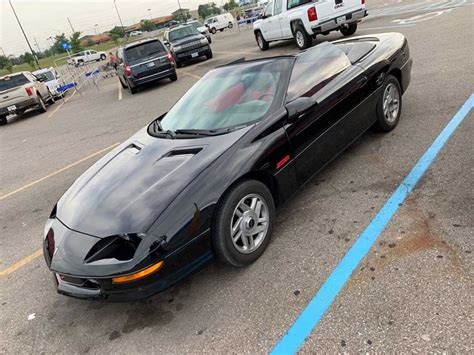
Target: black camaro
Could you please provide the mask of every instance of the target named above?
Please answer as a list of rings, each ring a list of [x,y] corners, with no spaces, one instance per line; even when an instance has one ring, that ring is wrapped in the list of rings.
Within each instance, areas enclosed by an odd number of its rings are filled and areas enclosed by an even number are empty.
[[[160,291],[194,271],[214,255],[224,263],[238,267],[249,265],[261,255],[269,244],[275,219],[275,208],[374,124],[382,131],[390,131],[396,126],[401,113],[403,93],[409,84],[412,63],[407,42],[401,34],[389,33],[323,43],[295,55],[236,62],[211,70],[188,91],[170,110],[98,161],[75,182],[54,207],[45,227],[44,254],[59,293],[79,298],[121,300],[143,298]]]

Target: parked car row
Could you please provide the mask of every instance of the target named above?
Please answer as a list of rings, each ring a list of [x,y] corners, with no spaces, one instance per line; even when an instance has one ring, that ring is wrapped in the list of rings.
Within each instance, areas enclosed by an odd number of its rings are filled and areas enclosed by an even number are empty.
[[[70,65],[78,66],[83,65],[90,62],[97,61],[106,60],[107,56],[106,52],[100,51],[99,52],[94,50],[85,50],[87,51],[82,51],[71,56],[66,62]]]
[[[132,94],[136,93],[139,86],[143,84],[168,78],[172,81],[177,81],[177,76],[176,69],[182,66],[186,62],[204,56],[209,60],[213,55],[208,38],[198,30],[200,23],[196,22],[194,23],[173,27],[165,32],[163,42],[156,38],[142,40],[125,45],[117,50],[117,56],[116,68],[119,80],[123,88],[128,88]]]
[[[40,112],[47,112],[47,104],[53,104],[55,101],[54,94],[46,82],[54,82],[54,77],[49,75],[51,68],[41,72],[39,76],[36,76],[30,72],[24,71],[0,77],[0,125],[8,124],[7,117],[12,114],[20,115],[29,109],[36,109]]]

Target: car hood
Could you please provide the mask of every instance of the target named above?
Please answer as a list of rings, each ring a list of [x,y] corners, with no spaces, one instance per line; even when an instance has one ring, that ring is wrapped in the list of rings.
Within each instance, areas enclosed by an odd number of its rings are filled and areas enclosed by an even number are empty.
[[[206,38],[201,34],[195,34],[197,35],[188,36],[180,39],[174,40],[170,43],[174,46],[183,45],[189,43],[201,40],[202,38]]]
[[[102,158],[77,179],[57,203],[56,217],[65,225],[72,230],[101,238],[124,233],[145,233],[156,219],[188,184],[200,173],[236,142],[250,128],[248,127],[222,135],[191,139],[170,139],[151,137],[145,128]]]

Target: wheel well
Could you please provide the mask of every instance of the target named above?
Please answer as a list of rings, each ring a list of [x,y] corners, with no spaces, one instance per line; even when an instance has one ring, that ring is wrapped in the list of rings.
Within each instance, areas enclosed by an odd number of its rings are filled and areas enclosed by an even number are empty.
[[[290,22],[290,26],[293,37],[296,29],[296,27],[297,27],[301,25],[304,28],[302,21],[299,19],[295,20],[294,20]]]
[[[389,73],[386,74],[391,75],[392,75],[396,77],[399,83],[401,89],[403,90],[402,81],[402,77],[401,70],[397,68],[396,69],[392,69]]]

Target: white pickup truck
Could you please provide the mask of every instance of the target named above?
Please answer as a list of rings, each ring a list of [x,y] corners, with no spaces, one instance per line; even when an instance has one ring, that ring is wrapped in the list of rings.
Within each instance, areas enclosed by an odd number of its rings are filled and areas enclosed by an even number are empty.
[[[98,52],[94,50],[87,50],[75,54],[70,57],[67,61],[68,64],[78,66],[93,61],[105,60],[107,56],[105,52]]]
[[[357,24],[364,17],[368,15],[365,5],[365,0],[272,0],[266,5],[262,18],[254,22],[253,28],[257,43],[261,50],[268,50],[270,42],[274,41],[294,38],[299,48],[304,49],[310,47],[314,38],[319,34],[327,35],[332,31],[340,31],[345,37],[354,34],[357,28]]]

